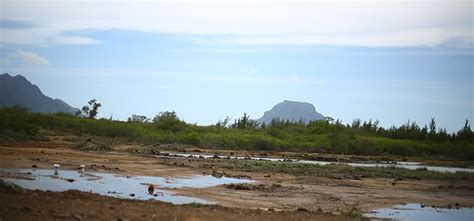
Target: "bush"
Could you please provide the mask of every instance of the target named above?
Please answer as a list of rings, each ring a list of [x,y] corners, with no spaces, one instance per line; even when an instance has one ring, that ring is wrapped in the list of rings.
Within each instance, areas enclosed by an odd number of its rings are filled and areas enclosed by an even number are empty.
[[[34,139],[41,136],[41,129],[63,133],[75,134],[80,136],[89,135],[110,139],[113,143],[118,140],[143,144],[178,144],[200,146],[211,148],[245,150],[280,151],[311,152],[366,155],[372,155],[389,154],[403,156],[433,156],[438,155],[454,157],[469,160],[474,160],[474,144],[466,140],[430,141],[395,139],[373,135],[366,133],[359,134],[340,124],[332,124],[326,121],[311,122],[307,125],[301,123],[281,122],[276,122],[263,128],[229,128],[213,126],[200,126],[188,124],[176,117],[175,112],[165,112],[154,118],[154,122],[124,122],[120,121],[87,119],[63,114],[47,114],[31,113],[21,108],[1,108],[0,113],[0,139],[4,141]],[[109,148],[98,146],[100,150]]]

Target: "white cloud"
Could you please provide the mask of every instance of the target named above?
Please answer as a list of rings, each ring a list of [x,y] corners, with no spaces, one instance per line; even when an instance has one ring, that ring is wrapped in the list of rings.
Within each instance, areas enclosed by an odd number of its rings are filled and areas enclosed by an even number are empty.
[[[14,53],[9,54],[5,57],[4,58],[0,58],[0,64],[5,65],[10,65],[14,63],[15,61],[19,61],[22,65],[31,66],[45,66],[49,65],[49,61],[45,58],[37,54],[32,52],[22,51],[21,50]]]
[[[100,42],[100,41],[93,39],[85,37],[71,36],[66,36],[62,35],[64,36],[57,36],[51,40],[59,44],[80,45],[95,44],[99,44]]]
[[[359,1],[345,0],[301,2],[269,2],[264,0],[232,2],[217,1],[211,2],[183,1],[179,2],[133,1],[120,0],[110,1],[75,1],[69,2],[53,1],[3,0],[1,19],[27,21],[37,25],[29,28],[1,29],[1,43],[30,44],[46,44],[50,43],[73,44],[93,44],[99,41],[73,33],[80,31],[127,30],[188,36],[193,40],[203,43],[266,45],[316,44],[395,47],[454,45],[466,48],[473,48],[472,1],[442,0],[389,0],[385,1],[375,0]]]

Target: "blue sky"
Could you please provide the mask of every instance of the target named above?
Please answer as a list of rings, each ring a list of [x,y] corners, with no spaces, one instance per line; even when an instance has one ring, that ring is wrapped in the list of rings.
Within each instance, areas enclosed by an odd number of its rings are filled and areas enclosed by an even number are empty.
[[[141,114],[151,117],[161,111],[175,110],[182,119],[192,123],[211,124],[227,116],[235,118],[246,112],[256,119],[274,105],[286,99],[311,102],[321,114],[349,122],[356,118],[380,120],[382,126],[399,125],[409,120],[424,124],[434,116],[440,125],[452,131],[461,127],[466,119],[473,120],[473,63],[472,8],[469,1],[367,1],[363,3],[352,1],[317,1],[301,3],[272,2],[268,1],[223,3],[211,2],[202,3],[184,2],[177,3],[142,1],[88,1],[65,3],[58,1],[2,1],[0,20],[0,71],[25,76],[40,87],[46,95],[63,100],[78,108],[92,98],[97,98],[103,105],[99,116],[125,119],[132,114]]]

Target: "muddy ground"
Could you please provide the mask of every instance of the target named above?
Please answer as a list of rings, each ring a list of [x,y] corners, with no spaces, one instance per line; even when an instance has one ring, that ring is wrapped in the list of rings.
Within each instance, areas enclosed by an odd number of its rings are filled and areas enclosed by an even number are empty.
[[[360,219],[362,213],[371,209],[403,203],[418,203],[437,206],[459,205],[470,207],[474,207],[474,185],[471,179],[446,180],[442,179],[427,179],[418,177],[401,179],[396,176],[367,177],[341,173],[335,174],[309,173],[270,169],[249,169],[241,166],[241,161],[221,159],[178,158],[161,155],[135,153],[133,146],[117,146],[108,152],[82,151],[74,148],[74,143],[64,139],[58,138],[43,142],[0,144],[0,168],[51,168],[54,163],[60,164],[62,169],[77,169],[80,164],[86,164],[89,171],[110,172],[124,174],[176,177],[203,174],[208,174],[250,178],[258,182],[254,184],[242,185],[228,185],[199,189],[190,188],[173,190],[180,194],[219,202],[220,206],[185,205],[179,206],[153,201],[139,201],[118,199],[74,191],[59,193],[20,190],[3,186],[0,190],[0,220],[72,219],[77,220],[87,219],[100,220],[133,220],[154,218],[158,220],[332,220]],[[302,165],[294,171],[305,170]],[[255,166],[252,161],[244,166]],[[236,152],[235,155],[248,154]]]

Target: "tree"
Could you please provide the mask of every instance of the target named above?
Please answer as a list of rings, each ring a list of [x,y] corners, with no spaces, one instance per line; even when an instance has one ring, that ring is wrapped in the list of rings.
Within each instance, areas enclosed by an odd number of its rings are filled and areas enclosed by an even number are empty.
[[[254,120],[250,119],[250,116],[245,113],[244,114],[241,118],[235,120],[233,124],[230,126],[233,128],[243,129],[250,128],[257,128],[259,125],[259,123]]]
[[[227,126],[231,119],[229,116],[225,116],[227,117],[223,120],[219,120],[216,124],[215,126],[220,127],[227,127]]]
[[[83,106],[82,108],[82,112],[83,116],[89,119],[95,119],[98,113],[98,109],[101,107],[101,103],[99,103],[95,100],[97,99],[93,99],[88,102],[88,105]]]
[[[153,122],[159,122],[161,120],[165,120],[169,119],[176,120],[180,121],[179,120],[175,111],[163,111],[165,112],[161,112],[153,118]]]
[[[457,137],[461,140],[471,140],[472,142],[473,136],[472,136],[473,134],[468,120],[466,119],[464,127],[457,133]]]
[[[150,119],[149,120],[146,116],[140,115],[133,115],[127,119],[128,122],[143,123],[145,123],[149,121]]]
[[[435,134],[436,136],[436,123],[434,118],[431,118],[431,120],[429,124],[429,130],[430,128],[429,133],[432,138]]]
[[[153,122],[155,127],[158,129],[171,131],[173,132],[177,132],[182,130],[186,127],[186,123],[180,120],[177,115],[175,111],[164,111],[166,112],[161,112],[153,118]]]
[[[323,118],[325,119],[324,120],[330,123],[333,123],[334,122],[334,118],[327,116]]]

